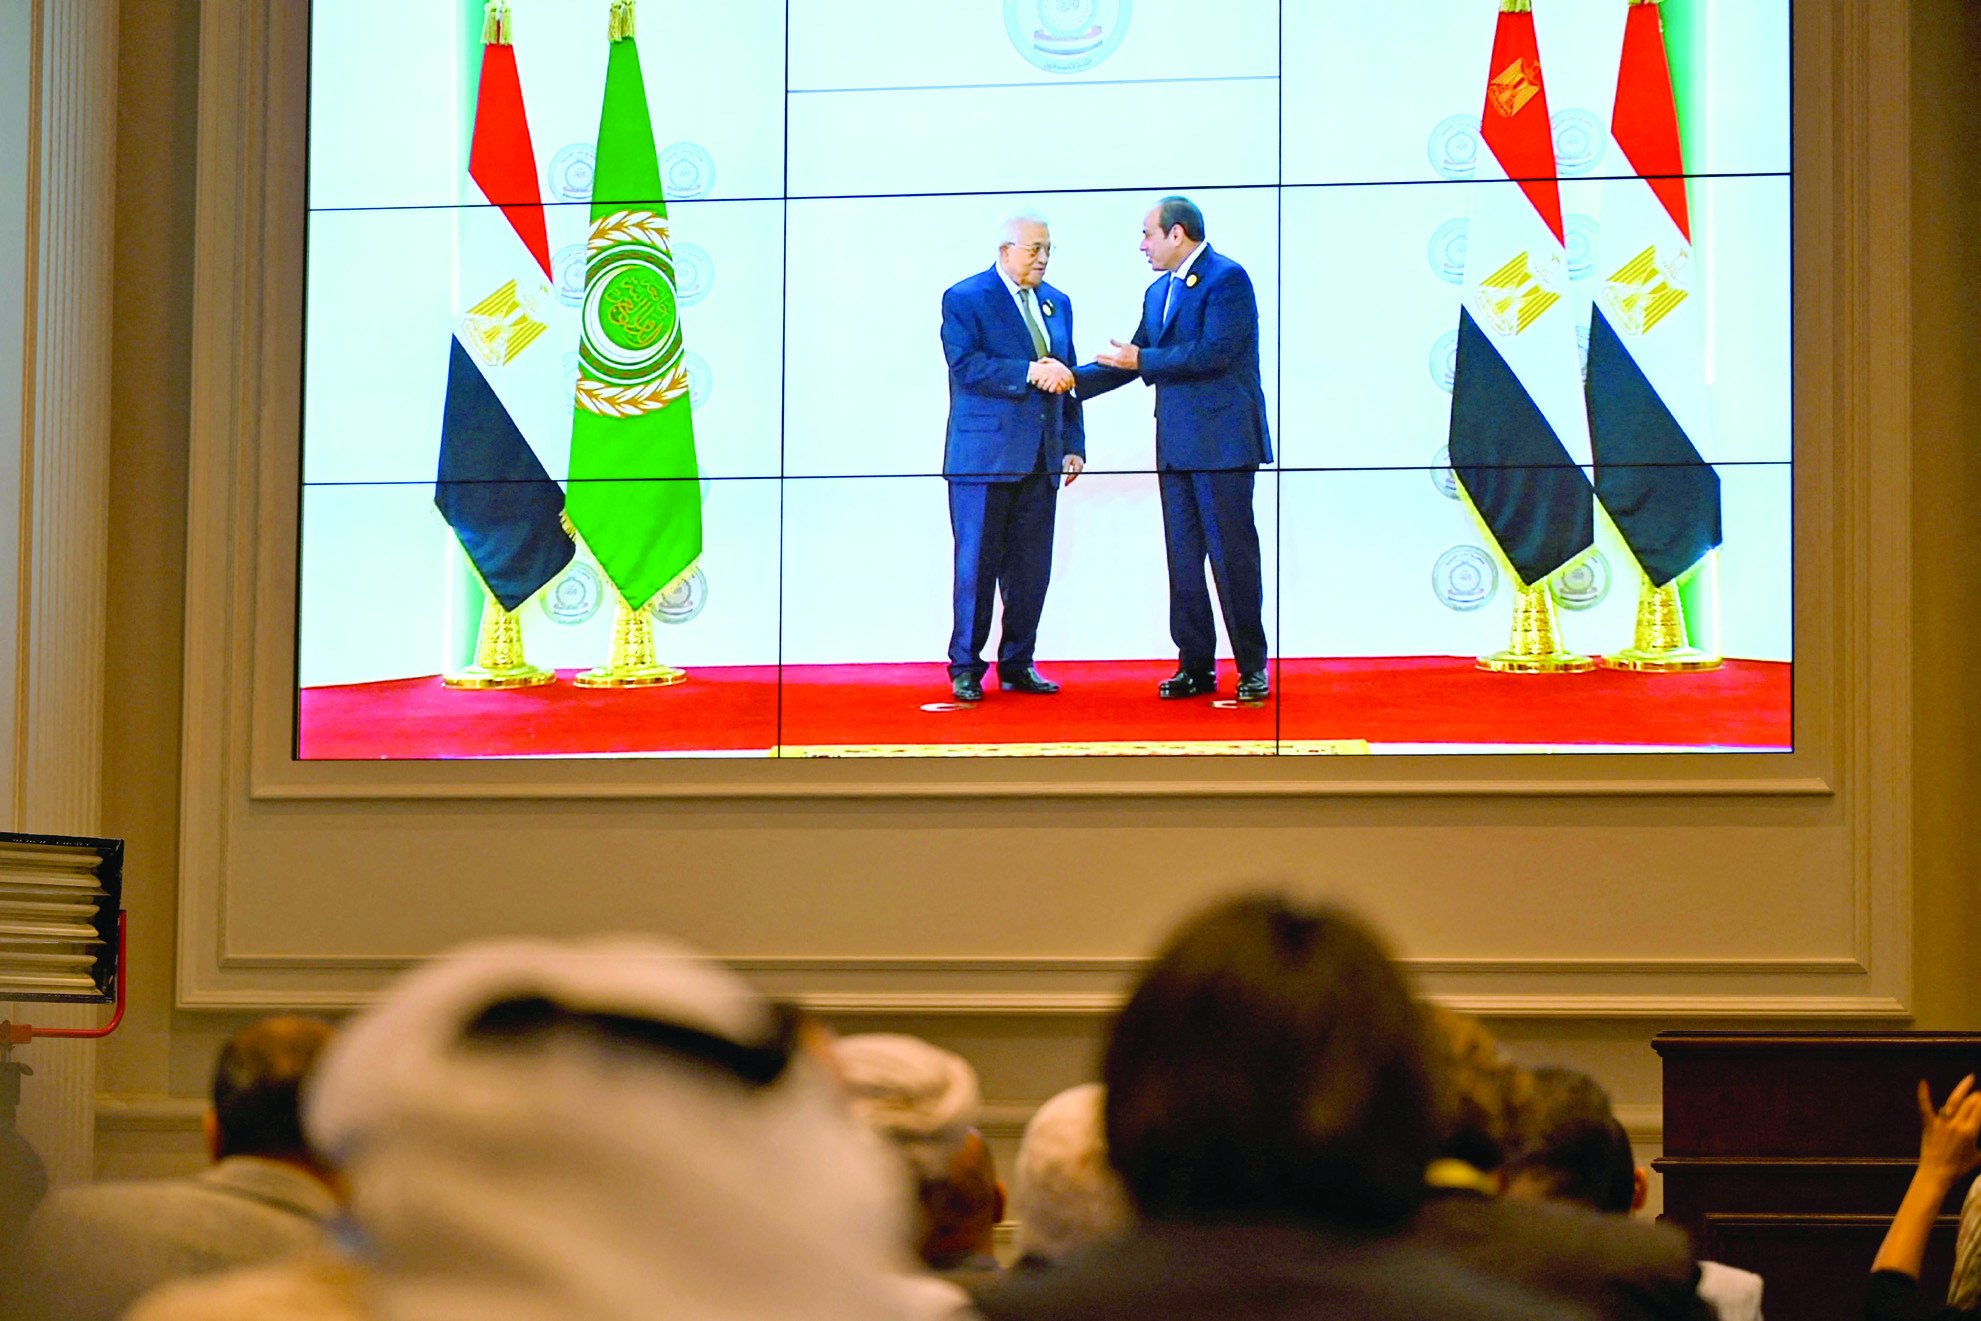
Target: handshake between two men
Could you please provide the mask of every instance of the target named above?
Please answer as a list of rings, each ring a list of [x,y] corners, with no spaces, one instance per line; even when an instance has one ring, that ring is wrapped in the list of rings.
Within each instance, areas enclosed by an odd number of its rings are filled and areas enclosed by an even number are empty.
[[[1054,358],[1044,357],[1031,362],[1027,372],[1027,383],[1033,387],[1051,394],[1063,394],[1072,390],[1075,383],[1074,373],[1068,365]]]
[[[1134,380],[1155,391],[1155,465],[1163,520],[1171,634],[1178,647],[1178,671],[1156,687],[1161,699],[1215,695],[1217,633],[1205,569],[1214,575],[1239,678],[1236,694],[1241,702],[1264,701],[1270,694],[1260,555],[1253,509],[1255,473],[1272,458],[1259,365],[1257,299],[1243,266],[1209,249],[1202,213],[1188,198],[1169,195],[1144,215],[1141,250],[1157,278],[1143,294],[1140,323],[1132,341],[1110,340],[1110,348],[1076,370],[1072,299],[1044,280],[1053,249],[1046,218],[1034,210],[1013,211],[1000,223],[996,263],[950,287],[943,295],[941,339],[949,373],[951,407],[943,454],[956,556],[948,666],[953,695],[962,704],[980,701],[994,603],[1001,599],[1003,628],[995,662],[1001,691],[1047,696],[1060,689],[1034,665],[1038,625],[1050,576],[1058,486],[1072,484],[1085,465],[1084,403]]]
[[[1055,358],[1045,357],[1032,362],[1028,368],[1027,381],[1032,387],[1054,394],[1063,394],[1073,389],[1076,379],[1072,368]],[[1135,343],[1110,339],[1111,350],[1097,354],[1094,361],[1104,366],[1130,372],[1138,371],[1140,366],[1140,349]]]

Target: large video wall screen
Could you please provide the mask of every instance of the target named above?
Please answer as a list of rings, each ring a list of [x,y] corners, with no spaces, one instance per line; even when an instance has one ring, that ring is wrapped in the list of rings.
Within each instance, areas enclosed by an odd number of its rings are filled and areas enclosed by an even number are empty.
[[[827,0],[342,0],[313,10],[296,755],[305,759],[1784,751],[1792,745],[1791,153],[1788,0],[1421,0],[1343,5],[1284,0],[961,0],[873,9]]]

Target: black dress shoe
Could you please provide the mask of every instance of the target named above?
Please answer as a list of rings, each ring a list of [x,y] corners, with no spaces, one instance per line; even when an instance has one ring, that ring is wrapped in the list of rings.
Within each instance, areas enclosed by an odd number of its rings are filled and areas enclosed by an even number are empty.
[[[1268,670],[1262,669],[1241,676],[1236,691],[1237,700],[1249,702],[1263,702],[1270,696],[1270,683]]]
[[[968,703],[980,702],[984,695],[980,677],[974,674],[966,673],[952,677],[952,694],[956,701]]]
[[[1053,695],[1060,691],[1061,685],[1046,678],[1034,667],[1028,667],[1022,673],[1007,677],[1000,675],[1000,686],[1004,691],[1037,695]]]
[[[1214,694],[1216,690],[1216,677],[1214,672],[1195,673],[1180,669],[1174,675],[1158,684],[1158,696],[1163,699],[1180,699]]]

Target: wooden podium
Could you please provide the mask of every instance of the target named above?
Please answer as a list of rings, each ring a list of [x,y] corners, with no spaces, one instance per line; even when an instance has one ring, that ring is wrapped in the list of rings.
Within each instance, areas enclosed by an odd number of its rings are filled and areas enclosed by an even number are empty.
[[[1790,1033],[1664,1032],[1653,1039],[1663,1064],[1664,1146],[1655,1166],[1664,1178],[1664,1219],[1690,1231],[1700,1257],[1755,1271],[1766,1278],[1763,1312],[1772,1321],[1852,1321],[1861,1316],[1868,1269],[1917,1162],[1920,1127],[1913,1091],[1923,1076],[1939,1101],[1966,1072],[1981,1072],[1981,1033]],[[1934,1231],[1922,1283],[1933,1299],[1945,1298],[1964,1183],[1950,1198]]]

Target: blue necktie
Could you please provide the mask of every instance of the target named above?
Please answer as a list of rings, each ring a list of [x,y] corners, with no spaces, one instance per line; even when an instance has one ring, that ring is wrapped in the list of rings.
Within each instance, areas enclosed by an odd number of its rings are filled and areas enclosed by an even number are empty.
[[[1176,299],[1176,291],[1181,283],[1181,277],[1172,275],[1166,288],[1162,318],[1162,327],[1166,329],[1171,319]]]

